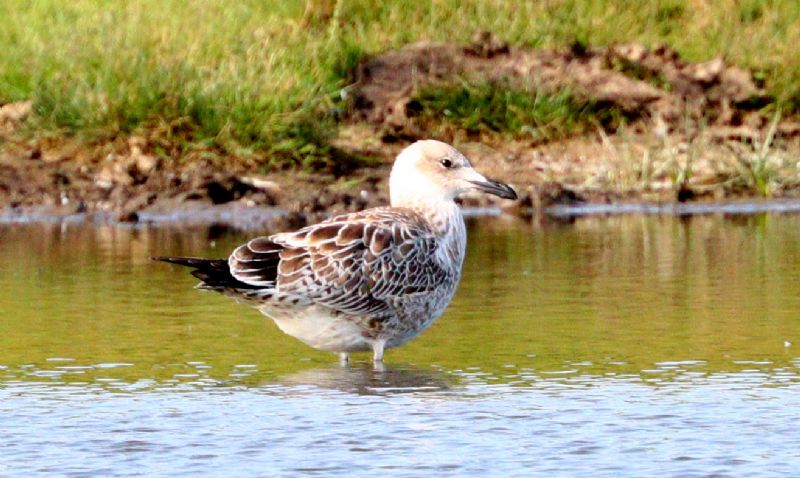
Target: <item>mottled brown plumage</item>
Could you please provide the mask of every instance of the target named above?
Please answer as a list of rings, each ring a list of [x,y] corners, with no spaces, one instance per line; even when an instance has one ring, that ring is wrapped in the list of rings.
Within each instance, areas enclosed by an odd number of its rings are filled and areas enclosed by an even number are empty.
[[[349,315],[371,314],[376,315],[390,314],[396,302],[406,296],[432,290],[439,284],[455,280],[455,272],[441,267],[434,256],[437,245],[437,238],[420,214],[410,209],[396,208],[379,208],[366,211],[339,216],[295,232],[254,239],[234,251],[228,262],[231,274],[235,279],[251,285],[274,288],[284,294],[300,295],[316,304],[324,305],[337,312]]]
[[[194,275],[204,280],[200,287],[219,291],[255,307],[274,320],[283,331],[318,349],[343,353],[372,349],[376,361],[381,361],[384,347],[397,346],[416,336],[439,317],[451,300],[459,281],[466,245],[466,235],[462,216],[454,200],[459,193],[469,189],[478,189],[507,198],[515,198],[513,190],[506,185],[485,178],[473,170],[466,158],[451,146],[435,141],[420,141],[405,149],[395,162],[390,183],[392,206],[338,216],[297,231],[256,238],[234,250],[227,262],[186,258],[161,258],[166,261],[195,267]]]

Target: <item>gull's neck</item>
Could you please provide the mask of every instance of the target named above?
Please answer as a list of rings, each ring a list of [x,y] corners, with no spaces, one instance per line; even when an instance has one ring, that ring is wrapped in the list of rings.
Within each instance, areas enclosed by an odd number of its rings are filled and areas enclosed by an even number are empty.
[[[460,208],[453,200],[449,200],[438,198],[433,198],[422,195],[413,196],[409,195],[399,197],[393,194],[391,202],[391,207],[397,207],[411,209],[422,216],[438,236],[443,236],[452,232],[459,224],[463,225],[463,217]]]
[[[425,201],[423,197],[412,201],[397,201],[393,198],[391,206],[412,209],[425,219],[433,232],[441,241],[436,253],[442,263],[451,266],[460,271],[464,259],[466,247],[466,229],[460,207],[452,200]]]
[[[460,207],[454,201],[446,201],[448,202],[438,204],[434,207],[427,205],[417,205],[411,207],[426,219],[434,232],[439,236],[446,236],[458,232],[459,229],[463,229],[463,218]]]

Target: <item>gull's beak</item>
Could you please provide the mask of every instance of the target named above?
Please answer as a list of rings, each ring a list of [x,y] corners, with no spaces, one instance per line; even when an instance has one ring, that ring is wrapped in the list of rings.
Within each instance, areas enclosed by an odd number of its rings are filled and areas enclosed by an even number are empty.
[[[478,190],[507,199],[516,200],[518,197],[515,191],[509,185],[499,181],[483,178],[483,180],[469,180],[469,182],[475,186]]]

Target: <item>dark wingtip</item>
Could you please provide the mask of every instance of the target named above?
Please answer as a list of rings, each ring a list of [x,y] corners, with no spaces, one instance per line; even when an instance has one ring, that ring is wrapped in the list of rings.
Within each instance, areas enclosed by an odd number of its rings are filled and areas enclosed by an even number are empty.
[[[174,264],[188,266],[192,266],[192,263],[198,261],[198,259],[185,257],[180,257],[158,256],[153,256],[149,258],[154,261],[166,262]]]
[[[192,268],[191,274],[195,277],[203,281],[202,288],[213,290],[219,290],[229,287],[243,289],[255,288],[256,287],[242,282],[233,277],[231,273],[226,259],[210,259],[190,257],[179,257],[155,256],[151,260],[164,262]]]
[[[191,257],[180,257],[158,256],[152,256],[151,260],[169,263],[188,267],[203,268],[217,268],[227,264],[227,261],[223,259],[211,259]]]

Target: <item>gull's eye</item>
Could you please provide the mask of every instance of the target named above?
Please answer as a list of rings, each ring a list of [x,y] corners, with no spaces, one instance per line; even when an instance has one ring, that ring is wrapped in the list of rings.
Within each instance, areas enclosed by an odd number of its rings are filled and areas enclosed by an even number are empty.
[[[440,161],[441,165],[446,168],[450,168],[453,167],[453,161],[448,158],[442,158]]]

